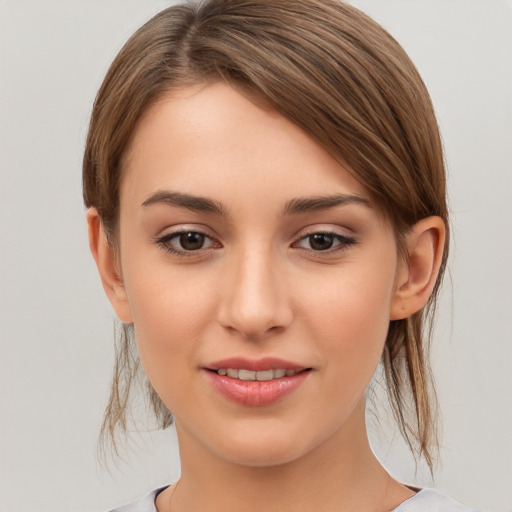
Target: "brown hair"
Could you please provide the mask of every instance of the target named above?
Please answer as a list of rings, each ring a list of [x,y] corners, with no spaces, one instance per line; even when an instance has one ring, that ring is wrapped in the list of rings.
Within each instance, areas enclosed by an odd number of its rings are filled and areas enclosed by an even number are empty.
[[[319,143],[363,185],[394,228],[399,250],[404,251],[404,235],[419,220],[431,215],[441,216],[448,228],[443,154],[437,123],[429,95],[416,69],[400,45],[381,27],[355,8],[335,0],[211,0],[204,2],[171,7],[156,15],[130,38],[112,64],[97,95],[92,114],[83,163],[83,185],[85,206],[97,208],[110,243],[115,247],[119,205],[119,188],[123,158],[138,120],[148,107],[169,91],[181,86],[212,80],[222,80],[237,88],[247,90],[265,99],[279,112],[300,127]],[[415,455],[424,457],[432,470],[433,452],[437,445],[434,395],[428,360],[430,329],[424,330],[425,324],[431,321],[448,253],[448,235],[441,268],[432,298],[423,310],[406,319],[391,322],[382,359],[390,401],[401,432]],[[130,326],[125,326],[119,345],[112,390],[101,433],[115,441],[115,430],[126,428],[126,411],[131,384],[139,365],[130,343]],[[172,416],[149,385],[150,397],[160,426],[164,428],[172,424]]]

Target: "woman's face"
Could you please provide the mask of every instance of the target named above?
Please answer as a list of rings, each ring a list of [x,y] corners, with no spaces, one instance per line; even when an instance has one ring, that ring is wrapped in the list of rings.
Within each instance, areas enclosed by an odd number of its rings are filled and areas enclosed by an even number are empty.
[[[117,292],[117,312],[124,322],[133,322],[142,364],[153,387],[174,414],[181,444],[236,462],[249,465],[270,465],[294,460],[330,443],[359,436],[364,430],[364,395],[382,353],[394,300],[398,263],[393,231],[372,203],[365,189],[330,155],[293,123],[262,104],[255,104],[226,85],[217,83],[179,90],[151,107],[139,124],[124,162],[120,194],[119,264],[123,285]]]

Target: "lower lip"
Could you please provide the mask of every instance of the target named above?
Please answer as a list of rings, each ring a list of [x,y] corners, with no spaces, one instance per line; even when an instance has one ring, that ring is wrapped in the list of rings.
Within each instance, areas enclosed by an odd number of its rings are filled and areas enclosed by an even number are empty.
[[[267,381],[244,381],[226,376],[222,376],[215,372],[211,371],[207,371],[210,381],[215,389],[227,398],[235,402],[248,406],[257,407],[266,406],[280,401],[292,393],[300,387],[310,373],[310,371],[303,371],[295,375]]]

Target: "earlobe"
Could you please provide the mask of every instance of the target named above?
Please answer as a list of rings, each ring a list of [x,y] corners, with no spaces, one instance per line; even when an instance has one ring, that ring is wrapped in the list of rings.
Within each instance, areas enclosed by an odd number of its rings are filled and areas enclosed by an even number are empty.
[[[87,217],[89,244],[91,252],[96,263],[104,289],[119,319],[125,323],[132,323],[133,321],[123,281],[119,271],[119,266],[114,252],[107,240],[99,214],[95,208],[89,208],[87,211]]]
[[[390,312],[390,320],[404,319],[421,310],[428,300],[434,288],[442,261],[446,231],[444,222],[440,217],[432,216],[423,219],[413,226],[412,230],[407,236],[408,258],[400,266],[397,278],[397,284]]]

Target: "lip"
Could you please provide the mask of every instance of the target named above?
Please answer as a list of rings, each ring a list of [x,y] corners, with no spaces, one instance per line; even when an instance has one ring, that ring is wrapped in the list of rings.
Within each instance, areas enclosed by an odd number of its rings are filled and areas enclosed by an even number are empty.
[[[251,407],[261,407],[270,405],[281,401],[301,387],[304,382],[311,373],[310,368],[277,358],[268,357],[257,360],[251,360],[239,357],[233,357],[212,363],[204,368],[204,372],[213,388],[227,399],[236,403]],[[219,375],[215,370],[233,368],[255,371],[263,371],[273,369],[279,369],[294,370],[299,372],[293,375],[266,381],[246,381]]]
[[[232,357],[211,363],[206,366],[206,369],[213,370],[218,370],[224,368],[233,368],[244,369],[254,371],[262,371],[276,369],[296,370],[299,371],[308,368],[296,363],[273,357],[267,357],[256,360],[253,360],[242,357]]]

